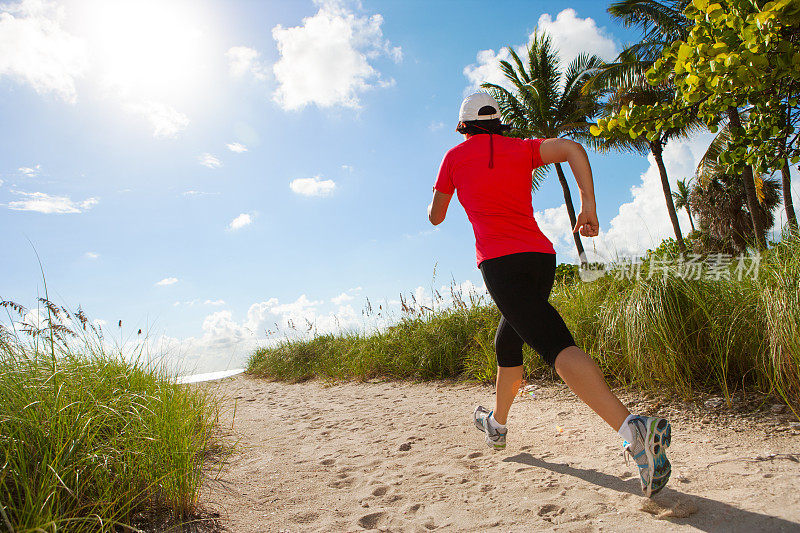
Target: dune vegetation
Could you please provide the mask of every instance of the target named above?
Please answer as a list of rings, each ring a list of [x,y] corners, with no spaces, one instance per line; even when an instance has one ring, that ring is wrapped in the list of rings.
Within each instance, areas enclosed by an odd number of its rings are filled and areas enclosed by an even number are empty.
[[[616,384],[671,391],[687,399],[697,391],[712,392],[728,397],[736,391],[768,393],[794,406],[800,406],[800,242],[788,238],[761,255],[732,258],[710,275],[693,276],[682,274],[675,241],[669,241],[636,264],[610,265],[596,281],[581,282],[575,265],[562,265],[550,300],[566,320],[579,345],[596,359],[608,377]],[[454,286],[447,306],[440,295],[431,307],[404,298],[402,316],[392,326],[373,332],[345,331],[299,339],[285,339],[273,346],[258,349],[249,359],[248,372],[257,376],[296,381],[316,377],[327,379],[369,379],[377,377],[418,380],[451,378],[491,382],[497,373],[493,337],[500,314],[489,298],[473,294],[463,295]],[[529,376],[555,376],[526,345],[524,366]],[[714,255],[702,258],[708,266]]]
[[[175,378],[158,365],[143,363],[142,352],[124,358],[110,351],[100,328],[92,324],[80,310],[74,314],[42,298],[40,312],[31,312],[9,301],[0,302],[9,313],[13,327],[0,326],[0,516],[0,531],[68,531],[72,532],[152,530],[152,523],[174,524],[193,520],[204,470],[220,451],[215,431],[218,411],[217,402],[198,389],[177,385]]]

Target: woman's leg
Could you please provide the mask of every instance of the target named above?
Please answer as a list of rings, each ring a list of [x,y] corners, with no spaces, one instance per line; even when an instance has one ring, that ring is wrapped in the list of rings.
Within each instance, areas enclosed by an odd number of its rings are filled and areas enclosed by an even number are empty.
[[[631,413],[613,393],[608,386],[597,364],[582,350],[576,346],[564,348],[556,357],[554,369],[575,394],[617,432]]]
[[[625,407],[614,395],[606,384],[603,376],[596,364],[588,355],[577,347],[571,334],[559,313],[548,301],[555,275],[555,256],[544,254],[519,254],[485,262],[481,269],[488,289],[509,327],[518,337],[536,350],[557,372],[572,390],[617,432],[630,412]],[[500,365],[500,352],[498,348],[498,362]]]
[[[524,342],[505,318],[501,317],[495,336],[495,349],[498,365],[496,383],[496,403],[494,411],[494,419],[499,423],[505,425],[508,413],[521,384],[523,376],[523,364],[522,348]]]
[[[496,403],[493,415],[495,420],[499,423],[505,425],[507,421],[508,413],[521,384],[523,376],[523,365],[512,367],[504,367],[498,366],[496,385]]]

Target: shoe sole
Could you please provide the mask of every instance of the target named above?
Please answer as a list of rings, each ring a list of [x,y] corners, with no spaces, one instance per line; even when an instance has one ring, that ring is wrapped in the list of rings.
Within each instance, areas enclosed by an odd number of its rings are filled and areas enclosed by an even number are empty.
[[[650,497],[661,491],[666,485],[671,474],[671,464],[667,457],[665,450],[671,445],[671,426],[668,421],[662,418],[655,418],[650,422],[647,432],[647,441],[648,445],[645,448],[648,463],[653,466],[649,485],[646,492],[646,497]],[[663,461],[660,465],[658,471],[656,471],[655,465],[657,457],[663,457]],[[653,479],[659,479],[659,486],[653,488]]]
[[[492,442],[487,439],[487,445],[491,448],[495,450],[501,450],[505,449],[506,445],[505,444],[499,445]]]

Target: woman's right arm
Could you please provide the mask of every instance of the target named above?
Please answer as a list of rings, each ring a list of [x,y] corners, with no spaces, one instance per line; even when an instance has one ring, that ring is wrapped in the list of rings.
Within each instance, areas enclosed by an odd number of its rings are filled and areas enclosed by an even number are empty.
[[[595,198],[592,173],[587,154],[580,144],[568,139],[554,138],[544,140],[540,146],[540,155],[543,163],[547,164],[568,162],[580,190],[581,208],[573,232],[578,232],[582,235],[588,237],[598,236],[599,224],[597,219]]]
[[[443,193],[434,188],[433,193],[433,198],[431,203],[428,207],[428,212],[429,220],[433,225],[437,225],[444,221],[452,195]]]

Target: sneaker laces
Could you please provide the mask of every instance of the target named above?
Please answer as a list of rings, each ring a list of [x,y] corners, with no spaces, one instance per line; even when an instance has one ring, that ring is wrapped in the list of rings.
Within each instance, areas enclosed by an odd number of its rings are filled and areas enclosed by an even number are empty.
[[[623,456],[626,467],[629,466],[629,460],[635,460],[633,459],[633,455],[629,448],[630,444],[627,440],[623,440]]]

